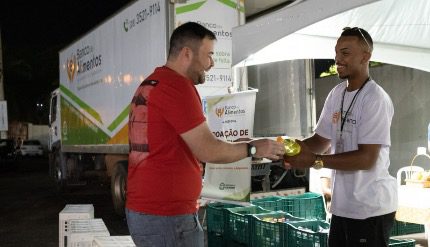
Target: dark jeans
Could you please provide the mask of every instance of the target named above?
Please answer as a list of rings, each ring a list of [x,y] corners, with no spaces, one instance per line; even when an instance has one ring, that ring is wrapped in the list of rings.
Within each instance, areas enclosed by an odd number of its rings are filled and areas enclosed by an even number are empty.
[[[341,217],[332,214],[329,236],[329,247],[389,247],[389,239],[392,226],[393,228],[395,217],[395,212],[383,215],[360,220]]]

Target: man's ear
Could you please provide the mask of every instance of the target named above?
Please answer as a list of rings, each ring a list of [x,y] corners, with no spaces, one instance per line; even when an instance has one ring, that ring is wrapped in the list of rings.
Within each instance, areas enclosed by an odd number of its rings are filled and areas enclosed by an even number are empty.
[[[365,51],[363,57],[363,63],[365,63],[370,62],[371,54],[371,52]]]
[[[184,55],[183,56],[187,61],[191,61],[193,57],[193,53],[192,49],[191,49],[188,47],[183,47],[181,51],[182,54],[180,55]]]

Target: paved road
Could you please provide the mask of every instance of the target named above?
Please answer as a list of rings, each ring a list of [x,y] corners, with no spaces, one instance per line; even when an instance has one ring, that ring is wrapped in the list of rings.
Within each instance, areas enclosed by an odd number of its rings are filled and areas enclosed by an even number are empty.
[[[108,228],[111,235],[129,235],[125,219],[115,214],[112,205],[109,190],[104,184],[98,183],[72,190],[66,194],[60,195],[56,193],[54,185],[48,176],[48,163],[46,158],[26,158],[12,165],[0,164],[0,246],[5,247],[18,247],[22,246],[41,247],[58,247],[58,214],[63,209],[66,204],[93,204],[95,209],[95,218],[102,218]]]

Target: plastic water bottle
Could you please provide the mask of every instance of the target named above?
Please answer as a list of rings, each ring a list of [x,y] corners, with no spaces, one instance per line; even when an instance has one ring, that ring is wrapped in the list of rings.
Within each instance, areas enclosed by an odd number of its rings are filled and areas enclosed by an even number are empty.
[[[299,144],[295,141],[293,139],[287,138],[285,139],[281,137],[277,137],[277,142],[282,142],[284,145],[285,151],[285,155],[289,156],[293,156],[299,154],[301,150],[301,148]]]

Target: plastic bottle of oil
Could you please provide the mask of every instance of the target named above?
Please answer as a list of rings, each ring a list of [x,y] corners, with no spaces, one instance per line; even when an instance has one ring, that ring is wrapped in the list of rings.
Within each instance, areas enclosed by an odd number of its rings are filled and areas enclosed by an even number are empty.
[[[277,142],[281,142],[284,144],[285,150],[285,155],[289,156],[293,156],[299,154],[301,150],[301,148],[299,144],[295,141],[293,139],[287,138],[285,139],[279,136],[278,138],[277,136]]]

